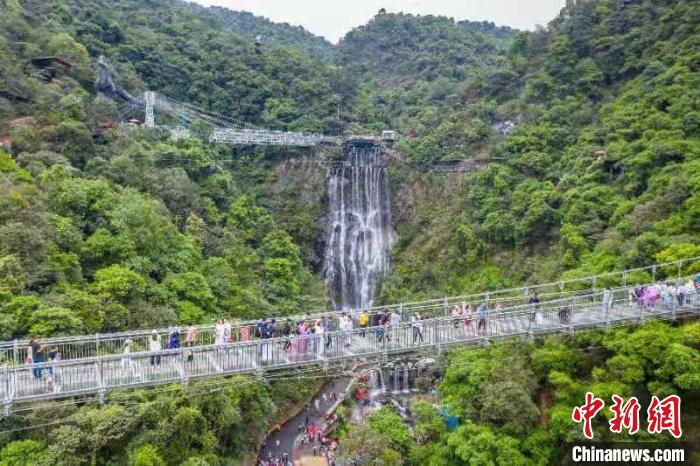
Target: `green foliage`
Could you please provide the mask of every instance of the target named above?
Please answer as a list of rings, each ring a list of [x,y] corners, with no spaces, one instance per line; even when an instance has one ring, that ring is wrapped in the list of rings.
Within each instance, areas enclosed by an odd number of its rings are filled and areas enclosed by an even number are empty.
[[[133,459],[132,466],[165,466],[166,464],[157,451],[152,445],[146,444],[139,448],[135,453]]]
[[[407,452],[411,442],[411,438],[407,427],[399,415],[389,408],[386,407],[372,413],[369,418],[369,427],[374,431],[382,435],[386,436],[389,440],[391,448],[399,452]]]
[[[211,128],[202,123],[192,128],[195,138],[173,141],[148,128],[103,130],[119,113],[115,104],[93,94],[92,62],[101,53],[115,64],[119,83],[135,94],[147,88],[253,124],[331,134],[396,128],[401,136],[390,172],[398,238],[392,273],[380,284],[382,301],[468,292],[615,270],[698,255],[700,168],[700,58],[697,40],[698,7],[692,2],[635,2],[622,9],[616,0],[585,1],[544,28],[519,33],[487,23],[454,22],[451,18],[382,13],[344,38],[336,49],[301,29],[248,15],[179,2],[54,0],[43,2],[4,1],[0,21],[0,134],[11,138],[11,154],[0,151],[0,334],[3,341],[34,333],[45,336],[208,321],[220,315],[243,319],[308,309],[308,299],[322,301],[325,290],[313,268],[318,269],[316,220],[323,214],[324,167],[305,167],[301,177],[280,161],[307,154],[304,149],[220,148],[203,142]],[[654,324],[635,329],[450,354],[440,394],[461,425],[450,433],[432,405],[416,403],[414,439],[396,414],[384,408],[371,416],[368,425],[350,429],[338,455],[365,464],[553,464],[563,441],[580,438],[580,430],[571,421],[571,411],[588,389],[600,396],[680,393],[692,401],[700,388],[698,327]],[[312,388],[291,382],[273,386],[236,379],[218,393],[193,385],[193,393],[137,394],[134,406],[59,408],[22,421],[31,426],[71,416],[69,420],[2,445],[0,464],[217,464],[220,457],[240,459],[253,449],[282,404],[299,402]],[[71,69],[47,83],[28,62],[49,53],[71,62]],[[435,176],[430,170],[441,164],[477,167],[472,173]],[[612,440],[601,416],[595,435]],[[683,275],[700,272],[698,263],[687,263]],[[678,270],[661,268],[656,277],[674,277]],[[651,279],[650,273],[629,276],[631,282]],[[158,123],[180,124],[158,114]]]
[[[0,466],[7,466],[28,465],[39,466],[48,464],[46,451],[44,445],[37,441],[31,440],[20,440],[9,443],[0,450]]]
[[[514,438],[504,435],[499,435],[487,426],[481,426],[467,421],[448,436],[447,444],[454,449],[454,456],[460,464],[484,464],[506,465],[515,464],[526,465],[531,462],[519,451],[520,442]]]
[[[400,166],[394,174],[398,188],[409,183],[421,189],[414,194],[402,193],[397,204],[413,213],[399,219],[400,239],[394,274],[384,283],[385,298],[410,295],[419,289],[422,296],[472,291],[470,274],[495,264],[503,273],[486,286],[496,288],[503,277],[513,282],[533,282],[640,266],[697,255],[696,191],[698,175],[698,136],[694,128],[699,78],[693,32],[697,8],[679,0],[663,5],[644,1],[622,8],[613,0],[585,3],[554,20],[547,29],[516,34],[502,60],[493,62],[480,76],[460,82],[461,93],[440,95],[440,110],[433,108],[427,88],[421,93],[405,84],[392,92],[408,100],[392,106],[405,111],[401,115],[388,105],[393,125],[416,135],[401,142],[398,149],[406,158],[428,162],[449,158],[492,158],[483,170],[461,176],[462,182],[425,174],[415,175]],[[351,38],[381,34],[385,23],[404,24],[408,17],[375,19],[374,32],[360,29]],[[487,130],[477,139],[448,137],[460,123]],[[428,281],[424,274],[412,273],[415,264],[430,264]],[[496,132],[506,121],[512,124],[507,134]],[[695,273],[697,264],[687,264],[684,273]],[[401,77],[421,74],[406,70]],[[664,269],[663,275],[671,277],[676,272]],[[445,227],[458,218],[452,228]]]
[[[448,357],[445,376],[439,387],[443,404],[451,415],[458,415],[460,425],[449,433],[436,408],[424,401],[413,403],[411,407],[415,422],[408,458],[410,464],[450,465],[469,464],[554,464],[561,461],[564,443],[582,439],[581,426],[571,421],[572,408],[583,403],[585,393],[590,391],[610,404],[613,393],[626,399],[634,394],[641,400],[647,400],[653,395],[664,397],[670,394],[680,394],[684,402],[686,411],[695,409],[700,354],[697,348],[679,342],[680,337],[687,336],[685,342],[694,341],[695,323],[674,327],[665,324],[651,323],[634,329],[586,332],[575,338],[547,337],[540,341],[505,344],[481,350],[452,350]],[[607,407],[596,418],[593,425],[595,438],[602,441],[648,441],[650,437],[642,433],[634,438],[610,432],[607,423],[612,415]],[[607,348],[590,349],[592,341],[603,341]],[[641,341],[648,341],[652,348],[641,352]],[[401,432],[394,424],[387,422],[392,428],[384,431]]]
[[[467,350],[450,355],[450,363],[440,390],[447,405],[454,409],[456,413],[473,420],[486,422],[501,428],[506,432],[514,434],[521,434],[529,429],[534,423],[537,417],[537,409],[532,400],[536,386],[533,373],[515,353],[503,348],[496,352],[474,351]],[[501,359],[509,355],[512,359],[507,366],[503,365]],[[509,348],[518,351],[518,347]]]
[[[337,459],[340,461],[353,461],[359,466],[379,465],[388,466],[398,466],[402,464],[401,455],[396,451],[391,448],[391,441],[388,437],[374,430],[367,425],[361,425],[352,429],[343,440],[337,452]]]
[[[415,421],[414,435],[418,444],[425,444],[439,439],[446,431],[446,427],[444,421],[438,414],[437,410],[427,401],[420,401],[410,405]]]

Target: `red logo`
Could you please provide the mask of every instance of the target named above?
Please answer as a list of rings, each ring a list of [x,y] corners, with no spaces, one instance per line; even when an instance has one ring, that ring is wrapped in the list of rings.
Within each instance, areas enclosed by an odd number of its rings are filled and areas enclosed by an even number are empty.
[[[616,433],[621,433],[623,427],[628,430],[629,434],[632,435],[638,432],[639,428],[639,417],[640,405],[636,397],[631,397],[623,406],[623,399],[616,395],[612,395],[613,404],[610,408],[614,415],[613,419],[609,420],[610,431]]]
[[[647,416],[648,424],[647,431],[652,434],[661,433],[667,431],[676,438],[680,438],[682,434],[680,419],[680,410],[681,398],[676,395],[671,395],[660,401],[657,396],[653,396],[647,410]],[[610,431],[614,433],[622,433],[623,428],[627,430],[629,434],[633,435],[639,431],[639,415],[641,407],[637,397],[632,397],[625,403],[623,398],[617,395],[612,395],[613,403],[610,408],[613,414],[613,418],[609,422]],[[603,400],[595,397],[592,393],[587,392],[585,405],[574,407],[572,414],[573,421],[577,423],[583,422],[583,435],[589,439],[593,439],[592,421],[605,404]]]
[[[647,410],[648,424],[648,433],[660,433],[665,430],[669,431],[675,438],[681,438],[682,432],[680,422],[680,408],[681,400],[679,396],[675,395],[671,395],[660,401],[657,396],[652,396],[651,402]]]
[[[604,406],[605,404],[603,400],[595,397],[591,392],[586,392],[586,402],[583,406],[574,408],[572,415],[572,419],[577,423],[584,422],[583,431],[585,437],[589,439],[593,439],[592,424],[592,420],[596,415]]]

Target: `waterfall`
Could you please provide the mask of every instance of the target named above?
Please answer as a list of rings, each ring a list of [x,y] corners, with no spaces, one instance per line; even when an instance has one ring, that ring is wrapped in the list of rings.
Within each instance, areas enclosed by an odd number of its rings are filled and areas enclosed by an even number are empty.
[[[379,369],[377,370],[380,383],[380,393],[384,393],[386,392],[386,388],[384,379],[383,374],[381,369]]]
[[[332,293],[331,298],[336,308],[354,311],[371,306],[375,296],[377,280],[389,267],[391,248],[394,241],[386,167],[382,163],[380,148],[374,145],[348,147],[343,161],[330,169],[328,188],[329,213],[323,271],[325,279]]]
[[[381,369],[373,369],[369,372],[370,374],[370,383],[371,391],[373,395],[381,394],[385,393],[386,389],[384,380],[383,375]]]
[[[409,364],[405,364],[407,365],[404,365],[403,374],[403,391],[404,393],[408,393],[410,392],[409,379]]]

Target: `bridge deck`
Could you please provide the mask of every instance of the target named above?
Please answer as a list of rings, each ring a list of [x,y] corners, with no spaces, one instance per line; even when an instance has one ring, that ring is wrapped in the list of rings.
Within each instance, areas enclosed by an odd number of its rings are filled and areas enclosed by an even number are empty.
[[[446,317],[453,306],[470,304],[475,308],[482,302],[494,303],[498,301],[506,310],[517,311],[527,307],[527,303],[532,293],[537,291],[543,304],[565,298],[572,299],[572,305],[587,304],[593,291],[585,285],[624,283],[624,272],[526,287],[513,288],[462,296],[449,297],[418,302],[376,307],[368,310],[372,316],[386,309],[396,309],[406,320],[417,311],[425,318]],[[114,333],[56,337],[42,340],[44,348],[55,348],[61,353],[62,359],[76,359],[121,353],[124,343],[128,339],[132,340],[133,351],[142,351],[147,348],[152,329],[139,329]],[[27,358],[28,340],[23,340],[0,342],[0,361],[16,365],[22,363]],[[303,319],[308,321],[330,316],[335,330],[342,311],[317,311],[304,315],[278,317],[278,326],[285,319],[297,322]],[[212,345],[215,341],[215,328],[213,324],[197,325],[198,332],[197,345]],[[257,321],[233,321],[232,332],[235,340],[240,340],[245,329],[250,335]],[[616,299],[626,299],[628,291],[627,286],[619,286],[611,290]],[[167,336],[170,331],[179,327],[155,329],[160,336]],[[180,340],[184,340],[185,327],[179,326]]]
[[[652,307],[631,304],[625,299],[619,299],[608,309],[601,305],[600,296],[592,294],[587,304],[566,299],[553,302],[541,308],[492,314],[482,321],[475,315],[471,321],[460,318],[441,317],[420,321],[421,331],[408,322],[390,326],[317,335],[298,336],[236,343],[224,346],[212,345],[163,351],[155,353],[134,353],[128,356],[111,355],[32,365],[5,366],[0,374],[0,399],[9,407],[12,403],[102,393],[108,390],[188,381],[192,379],[278,369],[314,364],[328,364],[366,357],[381,357],[436,348],[461,343],[478,343],[486,340],[560,332],[654,319],[670,319],[682,314],[698,314],[695,296],[682,306],[666,306],[659,303]]]

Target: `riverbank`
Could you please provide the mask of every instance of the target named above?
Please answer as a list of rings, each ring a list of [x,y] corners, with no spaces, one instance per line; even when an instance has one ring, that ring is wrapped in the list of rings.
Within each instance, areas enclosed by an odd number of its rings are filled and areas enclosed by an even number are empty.
[[[282,423],[267,436],[258,456],[258,463],[266,461],[270,458],[281,458],[286,452],[291,460],[299,460],[308,456],[313,456],[313,446],[301,447],[299,439],[307,426],[313,424],[319,426],[323,423],[325,415],[336,407],[336,401],[340,401],[351,382],[352,378],[342,378],[325,383],[313,398],[292,417]],[[329,396],[333,392],[337,397]]]

